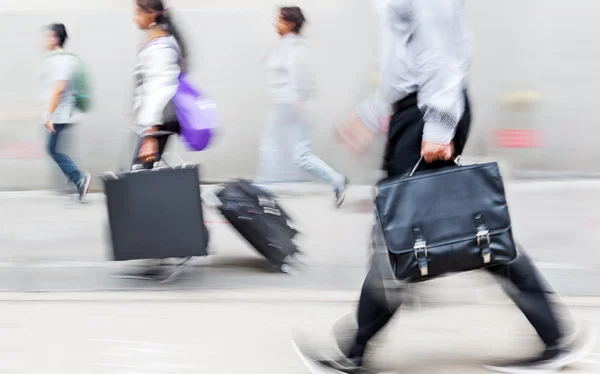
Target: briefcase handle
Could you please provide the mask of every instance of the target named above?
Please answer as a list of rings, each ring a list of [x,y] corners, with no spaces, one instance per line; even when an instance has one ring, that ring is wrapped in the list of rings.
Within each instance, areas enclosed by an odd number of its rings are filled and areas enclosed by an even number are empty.
[[[424,159],[424,158],[425,157],[421,156],[416,164],[408,176],[411,177],[412,177]],[[452,157],[452,161],[458,166],[461,166],[460,161],[460,155]]]

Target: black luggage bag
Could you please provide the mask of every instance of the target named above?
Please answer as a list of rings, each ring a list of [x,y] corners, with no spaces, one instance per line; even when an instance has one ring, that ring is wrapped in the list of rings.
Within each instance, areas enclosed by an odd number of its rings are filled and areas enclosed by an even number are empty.
[[[379,230],[383,238],[383,245],[391,262],[391,269],[396,279],[411,282],[423,281],[449,273],[457,273],[512,262],[517,255],[503,182],[497,163],[451,167],[444,169],[423,172],[381,182],[377,187],[376,210]]]
[[[219,209],[222,214],[243,237],[262,255],[267,259],[269,265],[272,269],[286,273],[293,273],[297,270],[294,266],[300,259],[300,251],[294,241],[295,237],[299,233],[292,220],[276,201],[273,195],[253,185],[249,181],[239,180],[227,184],[217,195],[221,202]]]
[[[204,223],[199,183],[198,165],[186,165],[178,168],[162,168],[129,172],[117,175],[110,173],[104,175],[105,188],[114,260],[120,261],[148,259],[183,258],[207,256],[208,231]]]

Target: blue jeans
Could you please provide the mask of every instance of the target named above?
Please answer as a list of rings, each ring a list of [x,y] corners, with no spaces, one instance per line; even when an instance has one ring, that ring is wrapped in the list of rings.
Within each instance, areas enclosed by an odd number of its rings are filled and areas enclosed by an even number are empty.
[[[65,135],[65,131],[69,129],[72,125],[70,124],[54,124],[55,133],[50,135],[48,139],[47,150],[49,154],[59,167],[64,174],[74,185],[78,187],[83,177],[82,174],[74,162],[67,154],[63,153],[65,150],[59,150],[61,145],[61,139],[64,139]]]

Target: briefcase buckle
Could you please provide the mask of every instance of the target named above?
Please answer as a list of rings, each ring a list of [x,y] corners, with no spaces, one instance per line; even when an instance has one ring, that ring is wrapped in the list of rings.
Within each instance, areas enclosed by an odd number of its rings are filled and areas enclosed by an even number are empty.
[[[427,247],[425,241],[420,240],[415,243],[414,248],[415,257],[416,257],[421,276],[428,276],[428,252]]]
[[[428,253],[426,243],[425,241],[417,241],[414,246],[415,257],[418,259],[420,258],[419,256],[419,252],[422,251],[423,251],[426,258],[428,255]]]
[[[483,247],[488,246],[491,244],[491,238],[489,232],[489,230],[482,230],[477,233],[477,244],[479,247]]]
[[[491,238],[488,230],[482,230],[477,233],[477,244],[480,248],[484,263],[487,264],[491,262],[491,251],[490,247],[491,243]]]

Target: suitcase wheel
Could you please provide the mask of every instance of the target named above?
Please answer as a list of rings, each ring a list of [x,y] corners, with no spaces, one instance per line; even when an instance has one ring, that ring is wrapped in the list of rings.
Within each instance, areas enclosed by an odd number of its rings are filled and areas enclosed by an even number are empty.
[[[296,268],[290,265],[291,264],[283,263],[279,268],[280,272],[286,274],[293,276],[295,276],[299,275],[299,270]]]
[[[306,256],[301,252],[296,252],[291,255],[291,259],[295,262],[301,265],[306,265]]]

